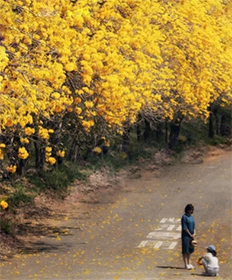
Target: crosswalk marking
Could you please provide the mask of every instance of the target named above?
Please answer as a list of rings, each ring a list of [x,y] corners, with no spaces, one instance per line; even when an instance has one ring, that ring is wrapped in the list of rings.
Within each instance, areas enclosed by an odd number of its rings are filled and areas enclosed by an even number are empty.
[[[170,246],[167,248],[171,250],[172,249],[174,249],[177,244],[177,242],[172,242]]]
[[[181,225],[177,227],[176,231],[181,231]]]
[[[176,223],[180,222],[180,219],[172,218],[164,218],[159,222],[162,223],[166,223],[164,222],[172,223]]]
[[[164,243],[162,241],[158,241],[154,247],[152,248],[157,249]]]
[[[138,247],[141,248],[141,247],[145,247],[145,245],[146,245],[148,241],[142,241],[139,245]]]
[[[157,225],[159,226],[155,228],[154,231],[167,231],[165,230],[170,231],[181,231],[181,225],[177,226],[179,225],[162,224],[159,224],[161,225]]]
[[[155,240],[144,240],[146,241],[142,241],[137,248],[145,248],[158,249],[171,250],[175,248],[178,243],[179,242],[171,242],[167,240],[168,241],[164,240],[163,241]]]
[[[172,250],[176,247],[177,243],[178,244],[177,240],[181,238],[181,227],[180,223],[181,219],[173,218],[164,218],[159,221],[159,224],[155,227],[153,232],[150,232],[147,236],[147,240],[142,241],[137,248],[148,247],[155,249],[160,249],[158,248]]]
[[[147,238],[156,239],[163,239],[167,240],[174,239],[179,239],[180,237],[180,233],[170,232],[150,232],[147,237]]]
[[[168,231],[172,231],[175,227],[175,225],[170,225],[167,229]]]

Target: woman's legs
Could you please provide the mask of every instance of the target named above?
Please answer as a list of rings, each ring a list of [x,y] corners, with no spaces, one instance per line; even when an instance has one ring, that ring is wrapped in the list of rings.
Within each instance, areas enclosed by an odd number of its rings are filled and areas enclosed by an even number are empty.
[[[190,253],[186,253],[184,254],[183,255],[183,259],[185,267],[185,268],[189,268],[188,267],[190,264],[190,258],[191,254]]]
[[[187,260],[187,254],[183,254],[183,259],[185,267],[186,269],[187,267],[187,263],[188,265]]]

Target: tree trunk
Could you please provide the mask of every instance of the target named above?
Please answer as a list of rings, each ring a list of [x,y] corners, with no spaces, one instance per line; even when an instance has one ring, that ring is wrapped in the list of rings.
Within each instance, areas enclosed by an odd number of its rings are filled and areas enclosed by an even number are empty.
[[[160,143],[163,136],[162,127],[161,123],[158,123],[156,127],[156,140],[159,144]]]
[[[73,141],[71,145],[71,147],[69,151],[68,159],[73,162],[76,162],[78,157],[78,149],[79,151],[76,141],[76,139],[73,139]]]
[[[24,176],[25,171],[24,167],[25,163],[24,165],[24,160],[20,159],[19,162],[17,169],[17,173],[21,176]]]
[[[223,114],[221,118],[220,129],[220,134],[221,136],[225,136],[226,134],[226,129],[227,131],[226,126],[226,118]]]
[[[218,113],[218,109],[216,106],[213,110],[213,114],[215,118],[216,133],[216,135],[219,135],[219,124]]]
[[[165,121],[165,143],[168,144],[168,123],[169,122]]]
[[[141,142],[142,138],[142,134],[140,124],[141,124],[141,120],[142,120],[140,113],[138,116],[137,126],[136,124],[137,141],[140,142]]]
[[[212,112],[210,112],[209,119],[209,128],[208,135],[211,139],[212,138],[214,137],[214,133],[213,120],[213,116]]]
[[[44,150],[40,147],[39,146],[37,142],[36,143],[36,139],[34,139],[35,141],[34,140],[35,156],[35,163],[36,169],[42,170],[44,165],[45,155],[45,154]]]
[[[125,153],[129,154],[130,137],[130,127],[126,127],[124,126],[123,138],[123,142],[122,149]]]
[[[172,149],[176,147],[177,145],[177,141],[179,134],[180,130],[180,126],[181,125],[172,123],[170,124],[170,128],[171,132],[170,130],[169,141],[169,148]]]
[[[170,123],[170,127],[169,142],[169,148],[171,149],[175,149],[173,148],[177,147],[178,138],[180,133],[181,124],[183,119],[183,117],[181,117],[179,118],[174,121]]]
[[[141,125],[137,124],[136,129],[137,137],[137,141],[140,142],[141,142],[142,137],[141,128],[140,130],[140,126]]]
[[[143,135],[145,142],[150,136],[151,131],[150,124],[145,118],[145,130]]]

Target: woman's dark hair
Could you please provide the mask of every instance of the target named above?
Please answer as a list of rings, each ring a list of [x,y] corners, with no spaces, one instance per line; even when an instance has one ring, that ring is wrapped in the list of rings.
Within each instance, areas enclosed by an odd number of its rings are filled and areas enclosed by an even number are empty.
[[[185,213],[188,213],[189,209],[190,210],[194,211],[194,206],[192,204],[188,204],[185,208]]]

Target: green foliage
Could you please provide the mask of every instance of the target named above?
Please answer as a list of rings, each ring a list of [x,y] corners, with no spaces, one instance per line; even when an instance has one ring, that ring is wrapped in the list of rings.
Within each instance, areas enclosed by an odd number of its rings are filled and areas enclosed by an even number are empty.
[[[18,207],[23,204],[31,204],[33,203],[33,199],[35,195],[34,191],[29,193],[27,188],[25,186],[19,185],[15,185],[13,186],[15,190],[9,197],[8,196],[7,202],[10,206],[11,207]]]
[[[102,154],[98,155],[93,153],[87,160],[88,164],[88,168],[94,171],[98,170],[105,166],[109,167],[112,172],[116,172],[121,169],[127,166],[131,165],[141,158],[148,159],[152,156],[157,148],[153,145],[149,145],[142,142],[140,144],[137,140],[134,133],[132,133],[130,143],[127,147],[123,147],[121,142],[116,143],[115,142],[113,146],[109,147],[109,150],[107,154]]]
[[[52,189],[56,191],[61,193],[66,191],[67,188],[75,179],[84,180],[86,179],[86,175],[84,172],[80,172],[79,169],[80,169],[77,164],[69,162],[70,163],[63,163],[62,165],[58,165],[54,168],[49,170],[43,170],[38,172],[37,176],[31,175],[28,176],[28,181],[34,185],[37,192],[39,192],[43,191],[47,189]]]
[[[207,143],[208,144],[213,146],[222,145],[220,144],[225,144],[225,145],[229,144],[228,139],[228,137],[218,135],[214,135],[214,137],[212,138],[208,138]]]
[[[128,162],[127,158],[124,158],[120,157],[120,154],[115,152],[116,151],[109,151],[111,152],[105,155],[101,154],[99,155],[93,154],[89,157],[86,160],[88,164],[87,167],[90,170],[94,172],[98,170],[104,168],[102,167],[108,166],[112,171],[116,171],[128,164]]]
[[[179,138],[184,137],[186,138],[186,145],[195,146],[195,145],[199,145],[199,142],[203,142],[207,141],[208,131],[208,124],[204,123],[201,119],[196,119],[189,122],[183,122],[182,124]]]
[[[11,219],[5,217],[1,217],[0,222],[0,232],[8,234],[14,234],[15,230],[15,225]]]

